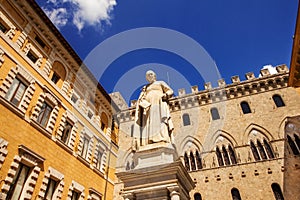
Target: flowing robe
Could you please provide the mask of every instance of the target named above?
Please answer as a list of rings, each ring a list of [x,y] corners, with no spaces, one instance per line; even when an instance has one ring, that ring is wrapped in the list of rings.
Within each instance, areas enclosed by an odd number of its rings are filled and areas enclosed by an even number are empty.
[[[167,98],[173,96],[173,91],[165,82],[161,81],[156,81],[149,84],[144,87],[137,102],[136,109],[134,131],[134,136],[140,139],[140,145],[145,145],[153,143],[162,142],[171,142],[170,138],[172,132],[174,128],[172,123],[168,104],[162,97],[165,95]]]

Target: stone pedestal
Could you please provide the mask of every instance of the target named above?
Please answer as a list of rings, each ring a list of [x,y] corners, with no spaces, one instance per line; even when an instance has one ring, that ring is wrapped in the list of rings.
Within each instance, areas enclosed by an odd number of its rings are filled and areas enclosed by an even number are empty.
[[[121,195],[127,200],[189,200],[189,193],[195,186],[195,184],[180,160],[179,160],[175,150],[171,144],[165,143],[163,144],[157,143],[141,147],[135,154],[134,158],[138,164],[135,169],[128,171],[116,173],[118,177],[124,184],[124,188]]]
[[[156,166],[164,164],[171,163],[178,159],[178,156],[176,151],[172,144],[163,142],[159,143],[150,144],[145,146],[140,146],[138,150],[139,151],[136,151],[133,157],[134,163],[136,163],[136,165],[135,169],[138,169],[147,167]]]

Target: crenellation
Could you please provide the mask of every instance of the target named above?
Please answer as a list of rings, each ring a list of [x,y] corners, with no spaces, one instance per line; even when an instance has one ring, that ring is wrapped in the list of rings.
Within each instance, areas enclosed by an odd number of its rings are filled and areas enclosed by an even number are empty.
[[[255,79],[255,76],[253,72],[249,72],[245,74],[245,76],[247,80],[251,80]]]
[[[267,76],[271,75],[270,74],[270,72],[268,68],[264,68],[266,69],[262,69],[261,68],[260,73],[262,77]]]
[[[218,81],[218,85],[220,88],[224,88],[226,85],[226,83],[224,79],[219,79]]]
[[[204,86],[205,90],[209,90],[212,89],[212,85],[211,82],[207,82],[207,84],[206,82]]]
[[[289,72],[289,70],[287,66],[288,65],[283,64],[281,65],[279,65],[275,67],[278,73],[285,73]]]
[[[231,80],[233,84],[237,84],[240,83],[240,77],[237,75],[234,76],[233,77],[232,75]]]
[[[184,88],[182,88],[178,90],[178,96],[180,97],[186,95],[186,92]]]
[[[137,100],[131,100],[130,107],[135,107],[137,103]]]
[[[198,92],[198,86],[196,85],[192,86],[191,85],[191,90],[193,94],[199,93]]]

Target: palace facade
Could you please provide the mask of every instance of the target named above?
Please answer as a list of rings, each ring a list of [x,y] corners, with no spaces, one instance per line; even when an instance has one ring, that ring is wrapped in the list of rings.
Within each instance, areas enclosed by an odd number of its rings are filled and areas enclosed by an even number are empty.
[[[91,199],[95,200],[106,199],[113,199],[113,194],[115,178],[115,165],[118,149],[117,142],[117,129],[112,114],[118,110],[107,93],[84,65],[78,56],[51,22],[34,0],[0,0],[0,7],[0,155],[0,199]]]
[[[277,73],[271,75],[268,69],[261,70],[260,77],[255,77],[253,73],[247,73],[244,82],[237,76],[232,76],[232,83],[226,85],[223,79],[218,81],[219,85],[217,88],[212,88],[210,83],[205,83],[205,90],[199,91],[197,86],[192,86],[192,94],[186,94],[184,90],[178,90],[179,95],[170,100],[171,115],[175,126],[174,141],[179,156],[195,182],[197,186],[190,193],[190,198],[195,200],[208,199],[235,199],[271,199],[282,200],[286,195],[286,199],[300,199],[299,188],[292,185],[300,181],[300,176],[295,176],[295,169],[300,167],[294,164],[295,160],[299,161],[300,141],[299,131],[290,122],[291,118],[298,119],[300,112],[300,97],[294,88],[288,86],[289,72],[286,65],[280,65],[276,67]],[[118,116],[120,123],[120,155],[118,160],[117,171],[127,171],[134,170],[136,164],[133,158],[137,148],[134,144],[134,139],[132,134],[135,112],[135,101],[132,106],[122,111]],[[123,199],[117,195],[123,188],[122,181],[116,185],[115,199]],[[293,176],[293,182],[287,187],[286,183]],[[294,188],[293,196],[287,197],[291,191],[290,187]],[[288,165],[287,158],[291,158],[292,165]]]

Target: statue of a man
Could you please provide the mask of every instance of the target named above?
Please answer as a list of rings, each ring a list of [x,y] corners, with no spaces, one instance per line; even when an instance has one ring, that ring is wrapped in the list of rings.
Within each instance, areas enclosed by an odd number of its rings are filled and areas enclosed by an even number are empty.
[[[156,81],[156,73],[150,70],[146,72],[146,80],[150,83],[143,87],[142,91],[138,99],[136,107],[135,124],[134,129],[134,133],[135,137],[142,138],[140,141],[142,143],[139,145],[145,145],[160,142],[164,142],[171,143],[171,135],[174,128],[171,119],[169,108],[167,101],[173,94],[173,90],[163,81]]]

